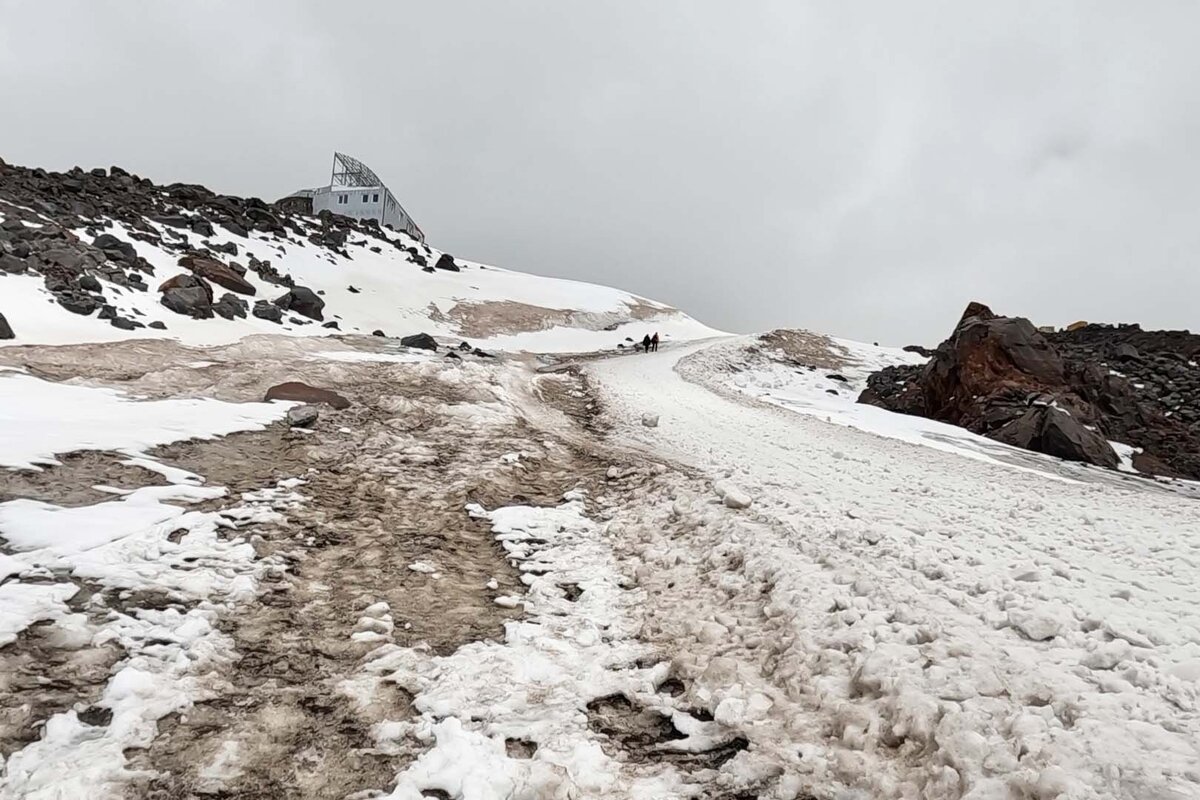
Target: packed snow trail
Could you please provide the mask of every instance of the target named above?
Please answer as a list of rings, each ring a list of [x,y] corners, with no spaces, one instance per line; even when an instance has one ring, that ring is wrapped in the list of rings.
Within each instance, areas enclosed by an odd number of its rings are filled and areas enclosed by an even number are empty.
[[[613,435],[701,469],[715,484],[707,503],[678,494],[670,514],[645,509],[645,522],[669,529],[642,553],[641,587],[651,598],[646,632],[674,652],[676,669],[703,684],[718,721],[741,730],[751,744],[743,765],[755,767],[768,796],[951,798],[1200,798],[1200,595],[1200,504],[1181,496],[1106,483],[1070,482],[838,426],[747,398],[723,384],[705,361],[710,345],[700,343],[593,363],[588,369],[618,426]],[[643,414],[660,415],[657,427],[642,425]]]

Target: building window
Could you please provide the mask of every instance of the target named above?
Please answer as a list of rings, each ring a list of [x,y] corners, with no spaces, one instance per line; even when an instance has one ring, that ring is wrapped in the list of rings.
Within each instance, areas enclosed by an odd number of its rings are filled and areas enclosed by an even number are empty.
[[[338,196],[337,200],[338,204],[346,204],[348,201],[348,195],[343,194]]]
[[[362,197],[362,202],[365,203],[369,202],[369,195],[367,194],[363,194]]]
[[[379,195],[380,194],[376,193],[373,195],[372,202],[374,203],[378,203],[379,201]]]

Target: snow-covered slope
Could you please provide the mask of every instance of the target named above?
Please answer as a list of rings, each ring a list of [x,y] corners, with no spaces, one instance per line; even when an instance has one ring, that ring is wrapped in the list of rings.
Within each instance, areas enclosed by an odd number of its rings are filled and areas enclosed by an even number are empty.
[[[1057,460],[1025,453],[1037,470],[975,457],[964,438],[944,449],[893,431],[863,431],[864,422],[834,407],[836,379],[774,376],[796,404],[747,390],[756,380],[743,371],[741,390],[731,385],[710,345],[694,344],[654,357],[607,359],[588,368],[618,422],[619,437],[697,468],[715,481],[709,503],[675,492],[669,513],[645,505],[641,524],[625,521],[622,530],[638,537],[640,588],[654,598],[645,624],[715,699],[717,717],[752,742],[744,761],[730,761],[748,775],[784,774],[766,797],[1091,800],[1200,797],[1200,617],[1197,613],[1200,505],[1151,482],[1080,467],[1092,480],[1048,480]],[[831,398],[825,409],[801,408],[818,395]],[[638,424],[643,413],[661,415],[655,428]],[[870,357],[871,347],[850,346],[851,351]],[[728,502],[734,487],[745,502]],[[824,382],[814,395],[805,382]]]
[[[179,265],[180,249],[147,241],[122,222],[103,220],[96,229],[130,243],[153,269],[148,292],[100,279],[104,298],[118,313],[145,325],[160,322],[166,330],[146,327],[131,331],[118,329],[94,313],[85,316],[70,312],[57,303],[39,273],[9,274],[0,269],[0,309],[17,336],[2,344],[54,344],[164,336],[192,344],[226,343],[254,333],[286,333],[298,335],[382,332],[397,337],[423,332],[436,336],[459,337],[496,349],[554,352],[606,349],[657,330],[666,339],[699,339],[721,333],[666,305],[608,287],[517,272],[457,259],[461,271],[424,270],[406,248],[413,248],[430,265],[443,254],[396,232],[380,231],[386,242],[354,231],[341,252],[295,236],[281,237],[250,230],[244,237],[219,226],[204,240],[209,258],[244,265],[250,257],[271,262],[274,267],[325,300],[324,322],[337,322],[337,331],[295,314],[284,314],[282,325],[250,315],[242,319],[192,319],[162,306],[158,286],[173,276],[190,273]],[[257,291],[247,301],[273,300],[286,293],[287,287],[268,283],[252,270],[243,276]],[[158,222],[145,221],[167,243],[175,231]],[[298,225],[318,231],[316,219],[295,218]],[[81,228],[71,232],[89,244],[94,237]],[[236,246],[236,256],[212,248]]]

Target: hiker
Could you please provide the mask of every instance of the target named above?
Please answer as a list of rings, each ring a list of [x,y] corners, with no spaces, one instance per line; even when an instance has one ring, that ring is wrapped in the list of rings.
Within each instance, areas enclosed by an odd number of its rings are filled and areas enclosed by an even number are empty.
[[[645,334],[643,340],[642,339],[643,352],[649,352],[652,344],[652,340],[649,334]]]
[[[653,352],[657,352],[658,350],[660,338],[658,332],[655,332],[651,340],[651,348]]]

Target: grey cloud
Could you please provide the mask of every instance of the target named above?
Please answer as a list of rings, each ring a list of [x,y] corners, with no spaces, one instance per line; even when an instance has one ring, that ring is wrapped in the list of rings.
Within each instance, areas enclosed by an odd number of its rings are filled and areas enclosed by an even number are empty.
[[[200,181],[219,190],[272,198],[324,179],[333,148],[356,154],[383,176],[437,245],[471,258],[535,272],[612,284],[679,305],[709,323],[739,332],[787,325],[894,343],[940,339],[972,297],[1049,324],[1084,318],[1195,328],[1197,323],[1200,163],[1194,144],[1200,131],[1200,53],[1189,39],[1200,26],[1200,7],[1179,3],[914,3],[518,2],[360,3],[204,2],[76,2],[0,2],[0,157],[53,168],[118,163],[161,181]]]

